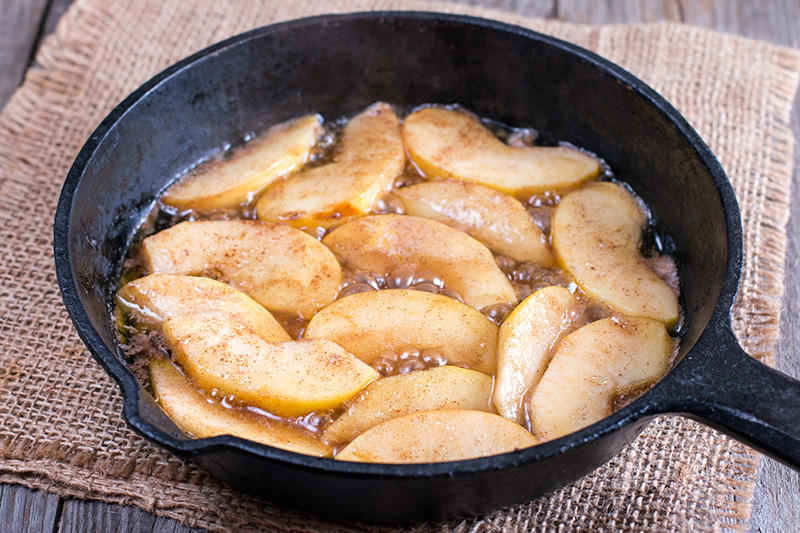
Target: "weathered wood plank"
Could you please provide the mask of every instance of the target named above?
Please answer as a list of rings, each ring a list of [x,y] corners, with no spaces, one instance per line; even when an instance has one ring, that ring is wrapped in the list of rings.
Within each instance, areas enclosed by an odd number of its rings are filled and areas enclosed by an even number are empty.
[[[771,0],[767,2],[748,0],[730,0],[726,1],[704,0],[680,0],[683,17],[686,22],[720,31],[728,32],[790,46],[800,46],[800,2],[796,0]]]
[[[153,515],[135,507],[116,505],[93,501],[85,501],[73,499],[68,499],[64,502],[62,514],[58,529],[59,533],[80,533],[88,531],[152,531],[156,519]]]
[[[551,18],[555,15],[557,0],[454,0],[460,3],[483,7],[503,10],[523,14],[530,17]]]
[[[47,4],[47,0],[1,0],[0,5],[0,74],[0,111],[21,81],[31,56],[37,45],[39,31]]]
[[[673,21],[681,21],[681,16],[679,0],[558,0],[556,8],[556,19],[578,23],[597,24]]]
[[[43,25],[41,34],[43,38],[53,32],[57,23],[72,3],[74,0],[49,0],[48,6]]]
[[[206,530],[188,528],[171,519],[158,517],[136,507],[73,499],[67,499],[63,505],[63,510],[57,532],[62,533],[83,533],[89,531],[128,531],[162,533],[201,533]]]
[[[154,525],[153,533],[203,533],[207,531],[203,529],[193,529],[182,525],[176,521],[168,518],[158,517]]]
[[[41,491],[34,491],[21,486],[7,485],[0,485],[2,489],[0,496],[0,531],[19,533],[39,533],[56,531],[59,502],[58,496]]]

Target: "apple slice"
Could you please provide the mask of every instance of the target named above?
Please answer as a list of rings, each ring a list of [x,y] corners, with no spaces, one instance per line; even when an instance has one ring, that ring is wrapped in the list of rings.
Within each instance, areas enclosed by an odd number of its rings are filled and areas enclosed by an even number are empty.
[[[419,271],[430,270],[441,276],[446,286],[458,292],[466,303],[478,309],[495,304],[515,304],[517,298],[513,287],[499,267],[488,248],[467,234],[435,221],[413,216],[388,214],[364,217],[339,226],[323,238],[323,242],[345,266],[355,269],[376,272],[386,275],[397,266],[409,266]]]
[[[552,440],[592,424],[611,414],[614,395],[656,380],[666,372],[673,349],[673,343],[662,322],[640,317],[605,318],[584,326],[567,336],[558,347],[547,369],[531,397],[528,409],[532,431],[542,440]]]
[[[382,378],[372,382],[351,402],[346,411],[330,425],[324,433],[324,437],[329,443],[336,444],[348,442],[373,426],[399,416],[417,412],[447,409],[462,409],[491,412],[492,378],[486,374],[453,366],[444,366],[426,370]]]
[[[447,296],[414,290],[392,289],[351,294],[334,302],[317,313],[309,323],[304,338],[325,338],[337,343],[366,363],[371,364],[386,350],[399,352],[408,347],[439,350],[449,364],[459,364],[487,374],[493,374],[496,367],[496,354],[498,327],[478,311]]]
[[[559,260],[586,294],[602,301],[622,314],[657,319],[671,327],[677,323],[679,316],[678,295],[672,288],[645,264],[639,252],[642,230],[647,221],[646,213],[633,195],[619,185],[609,182],[591,183],[565,196],[554,211],[552,230],[553,244]]]
[[[500,327],[498,346],[498,365],[493,400],[499,414],[510,420],[519,424],[525,424],[523,397],[528,390],[536,386],[544,373],[550,360],[553,348],[574,322],[574,315],[578,302],[576,297],[568,290],[562,287],[551,286],[536,291],[523,301],[506,319]]]
[[[427,182],[398,189],[393,193],[402,201],[406,214],[435,220],[469,234],[484,244],[495,253],[510,257],[518,262],[529,261],[548,267],[555,262],[544,235],[525,208],[518,200],[498,190],[473,183],[446,181]]]
[[[177,361],[189,376],[202,388],[209,391],[217,389],[244,402],[283,416],[300,416],[314,411],[337,407],[356,395],[364,386],[377,377],[377,372],[335,343],[324,339],[316,339],[271,343],[258,336],[252,328],[225,311],[210,311],[174,317],[164,321],[162,328],[165,339]]]
[[[150,273],[197,275],[216,277],[247,294],[272,312],[309,317],[318,309],[334,300],[338,292],[342,277],[341,268],[332,253],[317,240],[302,231],[281,224],[244,220],[184,222],[146,238],[142,246],[144,261]]]
[[[518,197],[527,197],[535,193],[575,186],[598,175],[601,168],[597,160],[574,149],[563,146],[555,147],[513,147],[505,144],[497,138],[475,118],[467,113],[436,107],[429,107],[418,110],[407,117],[402,125],[402,134],[410,157],[426,177],[452,179],[479,183]]]
[[[363,433],[344,448],[334,457],[338,460],[381,463],[421,463],[454,461],[481,457],[514,451],[532,446],[538,443],[537,439],[522,427],[494,414],[481,411],[459,410],[437,410],[410,414],[389,420],[378,425]]]
[[[295,227],[319,226],[327,228],[369,211],[378,195],[390,189],[394,180],[404,168],[405,154],[399,127],[399,120],[389,105],[379,101],[355,117],[345,127],[333,162],[319,167],[308,169],[269,186],[257,204],[257,216],[263,220],[286,222]]]
[[[209,210],[231,208],[247,204],[260,192],[278,177],[298,169],[305,163],[311,150],[324,130],[317,115],[308,115],[301,118],[276,125],[250,142],[235,150],[229,158],[209,161],[182,178],[165,191],[162,197],[164,203],[183,209]]]
[[[169,317],[216,309],[230,312],[253,327],[260,336],[268,341],[289,341],[291,337],[267,310],[247,295],[225,284],[209,278],[190,276],[159,274],[152,274],[130,282],[117,291],[117,300],[119,307],[134,318],[137,324],[153,329],[160,329],[162,322]]]
[[[332,448],[311,433],[289,425],[278,423],[245,410],[228,408],[210,401],[190,383],[188,379],[169,360],[154,360],[149,366],[151,384],[157,401],[171,419],[182,429],[194,437],[203,438],[224,435],[232,435],[282,449],[304,454],[322,457],[332,457]]]

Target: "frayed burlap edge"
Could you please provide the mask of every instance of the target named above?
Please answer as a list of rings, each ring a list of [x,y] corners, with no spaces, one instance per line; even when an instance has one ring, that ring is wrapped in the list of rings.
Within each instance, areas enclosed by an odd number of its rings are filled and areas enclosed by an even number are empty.
[[[785,227],[788,218],[793,146],[789,109],[798,82],[800,58],[795,50],[773,48],[779,59],[778,64],[782,69],[773,80],[769,112],[780,120],[781,126],[774,129],[770,144],[778,148],[770,162],[765,182],[768,211],[755,237],[763,269],[748,304],[752,308],[746,312],[738,306],[734,311],[734,322],[738,335],[751,354],[770,363],[780,321],[781,299],[783,292],[783,262],[786,248]],[[91,62],[92,51],[102,33],[99,29],[111,14],[112,6],[80,0],[66,13],[53,35],[47,38],[36,59],[36,66],[29,71],[24,84],[11,99],[0,117],[0,133],[4,140],[14,139],[7,152],[0,151],[0,166],[12,170],[0,177],[0,192],[13,196],[29,183],[29,179],[47,175],[47,169],[39,167],[38,161],[21,156],[52,140],[45,137],[17,135],[36,107],[48,103],[50,97],[63,91],[67,85],[65,78],[79,77]],[[113,492],[113,484],[106,484],[100,493],[92,477],[75,471],[73,476],[58,475],[59,468],[72,469],[75,465],[43,460],[35,462],[7,460],[0,467],[0,480],[51,491],[61,495],[99,499],[116,503],[134,504],[161,515],[217,530],[216,524],[190,519],[178,511],[162,508],[149,499]],[[586,40],[580,44],[587,46],[598,43],[602,29],[534,20],[507,13],[452,4],[413,2],[356,2],[339,4],[338,11],[357,11],[371,9],[421,9],[478,15],[521,25],[555,34],[580,33]],[[733,507],[721,511],[722,523],[733,529],[743,529],[748,518],[754,482],[751,476],[740,473],[730,480]],[[746,452],[740,460],[745,472],[754,472],[758,457]],[[667,23],[676,31],[687,31],[685,26]],[[714,33],[699,29],[688,29],[699,33]],[[650,25],[632,25],[646,30]],[[332,11],[331,5],[319,11]],[[70,47],[62,46],[67,37]]]
[[[754,236],[755,246],[759,251],[759,274],[753,281],[752,294],[747,304],[751,307],[747,312],[737,301],[732,310],[732,320],[735,334],[750,355],[771,366],[775,365],[774,350],[779,334],[784,291],[785,260],[787,247],[786,228],[789,220],[795,140],[791,125],[792,106],[795,100],[800,74],[800,55],[794,49],[778,49],[776,53],[776,75],[771,86],[768,112],[780,122],[774,129],[768,143],[774,150],[765,171],[764,189],[765,208],[760,214],[760,231]],[[748,258],[744,258],[747,269]],[[760,329],[760,335],[755,334]]]

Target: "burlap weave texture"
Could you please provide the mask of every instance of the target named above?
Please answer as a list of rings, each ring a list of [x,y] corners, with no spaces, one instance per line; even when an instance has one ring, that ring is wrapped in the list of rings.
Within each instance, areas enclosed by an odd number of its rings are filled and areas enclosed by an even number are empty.
[[[140,506],[155,513],[216,531],[364,530],[362,525],[327,522],[236,493],[191,465],[178,460],[130,432],[120,418],[121,399],[117,388],[82,346],[60,301],[53,271],[51,225],[58,193],[69,166],[86,138],[113,106],[138,85],[174,61],[226,37],[268,23],[312,14],[380,9],[425,9],[481,15],[525,26],[582,45],[634,72],[670,100],[688,119],[717,154],[733,182],[743,215],[745,260],[739,298],[733,315],[736,331],[748,353],[768,362],[777,339],[792,158],[789,112],[800,74],[800,52],[768,44],[674,24],[592,27],[537,20],[460,5],[381,0],[366,0],[244,3],[233,0],[198,0],[191,2],[77,0],[45,43],[24,83],[0,116],[0,349],[0,465],[0,480],[71,495]],[[473,520],[421,526],[420,530],[475,531],[561,530],[566,531],[695,531],[744,528],[749,513],[757,456],[747,448],[697,424],[678,418],[664,418],[654,423],[620,455],[593,474],[545,498]]]

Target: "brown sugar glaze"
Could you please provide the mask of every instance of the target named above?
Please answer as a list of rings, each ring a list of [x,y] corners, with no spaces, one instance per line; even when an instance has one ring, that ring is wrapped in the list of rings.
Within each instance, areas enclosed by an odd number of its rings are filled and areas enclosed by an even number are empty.
[[[574,320],[571,331],[591,322],[618,314],[605,304],[584,294],[569,273],[557,266],[546,268],[531,262],[518,262],[506,256],[493,254],[498,266],[512,284],[520,302],[538,289],[554,285],[567,288],[577,296],[579,304],[570,313]],[[120,280],[120,286],[146,274],[140,244],[148,236],[184,221],[209,220],[257,220],[255,206],[258,200],[257,196],[238,208],[200,212],[191,209],[179,210],[159,201],[132,241]],[[398,265],[389,272],[372,272],[343,269],[343,277],[337,299],[360,292],[390,289],[411,289],[441,294],[463,302],[458,292],[447,286],[444,279],[435,272],[415,269],[413,265]],[[129,363],[143,383],[148,383],[147,366],[153,358],[169,358],[170,354],[159,331],[146,330],[131,321],[121,309],[117,308],[119,343]],[[300,417],[284,418],[256,407],[246,405],[234,397],[216,390],[202,391],[208,400],[231,409],[246,411],[248,417],[266,417],[270,422],[291,425],[319,438],[330,423],[347,408],[349,402],[333,410],[316,411]],[[372,364],[381,376],[390,376],[446,365],[449,361],[437,350],[408,346],[396,352],[386,350],[380,353]],[[403,204],[391,191],[427,181],[408,157],[404,170],[394,181],[392,190],[378,197],[368,215],[387,214],[404,214]],[[551,248],[550,227],[552,213],[567,190],[549,191],[518,199],[547,238]],[[646,264],[677,291],[679,286],[675,261],[660,250],[651,227],[642,237],[648,241],[642,244]],[[312,151],[304,169],[325,164],[334,158],[337,138],[346,124],[346,118],[325,123],[325,131]],[[500,139],[513,146],[533,146],[539,138],[538,132],[529,128],[513,128],[493,122],[483,123]],[[272,313],[293,339],[301,339],[309,321],[300,317]],[[496,304],[479,310],[491,321],[499,326],[515,307],[508,304]],[[629,390],[620,391],[613,397],[613,409],[617,410],[646,391],[652,383]],[[228,150],[188,172],[202,172],[207,166],[222,165],[234,150],[248,150],[249,145],[246,141],[241,147]],[[321,227],[306,227],[301,229],[319,241],[335,227],[326,230]],[[613,171],[595,154],[588,154],[602,162],[600,180],[614,180]],[[224,282],[224,277],[219,272],[211,270],[202,275]]]

